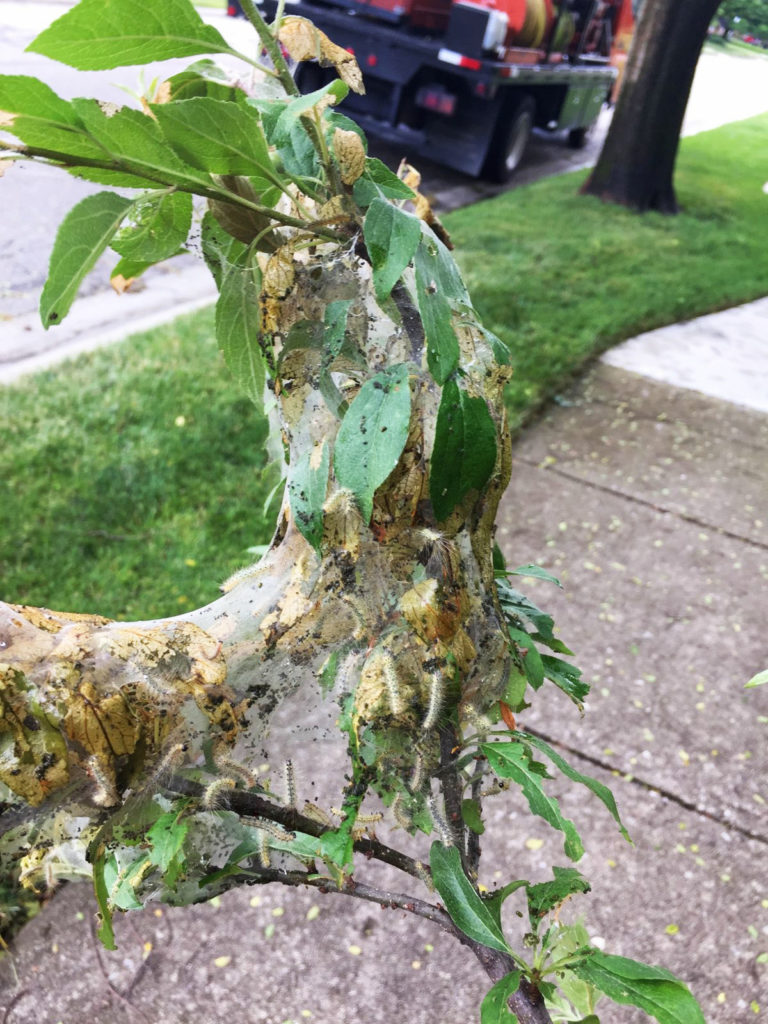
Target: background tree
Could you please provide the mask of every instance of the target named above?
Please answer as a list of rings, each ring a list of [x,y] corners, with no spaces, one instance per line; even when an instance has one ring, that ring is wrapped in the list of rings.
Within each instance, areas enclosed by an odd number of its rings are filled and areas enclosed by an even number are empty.
[[[725,0],[717,10],[717,21],[724,30],[726,39],[736,30],[742,35],[748,33],[761,38],[763,42],[768,42],[768,0]]]
[[[576,868],[554,866],[551,882],[516,879],[482,899],[478,884],[483,798],[516,787],[534,812],[562,833],[564,856],[575,863],[583,853],[581,837],[544,786],[550,777],[540,757],[599,797],[626,836],[611,791],[576,771],[540,737],[518,730],[513,713],[548,679],[580,706],[588,690],[548,616],[513,588],[515,574],[550,576],[534,566],[507,573],[492,543],[496,510],[510,472],[510,446],[501,394],[510,371],[507,347],[480,324],[437,221],[410,170],[400,177],[367,155],[360,130],[332,106],[363,81],[355,59],[303,19],[280,15],[270,29],[251,0],[242,2],[270,62],[238,53],[183,0],[159,8],[150,0],[83,0],[37,38],[34,50],[86,69],[221,52],[247,62],[260,73],[250,94],[206,59],[167,79],[136,110],[82,99],[65,101],[37,79],[0,75],[0,123],[17,140],[0,143],[10,160],[38,160],[132,194],[92,194],[73,209],[60,227],[40,307],[45,325],[61,323],[87,271],[109,245],[121,256],[114,273],[128,279],[175,253],[196,233],[219,290],[215,329],[228,366],[256,403],[266,405],[284,443],[286,486],[273,540],[260,562],[234,575],[214,603],[179,617],[135,624],[0,603],[0,859],[18,866],[23,883],[43,889],[59,878],[91,877],[101,919],[100,938],[113,949],[112,915],[157,899],[189,905],[242,883],[304,885],[396,908],[431,920],[471,948],[494,984],[480,1009],[484,1024],[547,1024],[547,1002],[572,1021],[591,1013],[597,993],[639,1006],[663,1022],[704,1023],[686,987],[664,970],[603,953],[590,945],[586,931],[558,920],[563,901],[590,888]],[[280,46],[297,60],[314,59],[336,68],[340,78],[309,95],[299,95]],[[529,930],[514,946],[506,933],[501,904],[516,893],[527,905]],[[405,893],[371,885],[357,853],[400,870]],[[419,860],[393,845],[404,832],[430,844]],[[296,793],[295,765],[314,786],[311,802]],[[579,981],[587,1006],[571,1007],[567,979]],[[205,200],[205,213],[195,226],[193,195]],[[318,773],[318,736],[331,763]],[[274,718],[291,726],[270,732]]]
[[[711,22],[718,7],[718,0],[645,0],[635,32],[612,122],[598,161],[583,188],[584,193],[641,211],[654,210],[670,214],[677,212],[673,175],[683,120],[698,60]]]

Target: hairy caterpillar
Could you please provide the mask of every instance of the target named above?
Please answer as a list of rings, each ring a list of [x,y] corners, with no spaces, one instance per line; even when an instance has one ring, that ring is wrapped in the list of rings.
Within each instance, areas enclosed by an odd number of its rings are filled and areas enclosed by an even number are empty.
[[[87,764],[88,771],[97,783],[97,787],[92,798],[97,805],[106,807],[113,806],[120,802],[114,778],[105,768],[96,755],[89,757]]]
[[[413,772],[409,784],[409,788],[412,792],[417,793],[422,789],[424,782],[424,759],[420,752],[417,751]]]
[[[218,769],[227,772],[244,783],[247,788],[253,788],[257,786],[257,776],[245,766],[228,756],[223,754],[218,754],[214,756],[214,761]]]
[[[402,805],[402,794],[398,792],[391,806],[391,809],[397,823],[404,829],[408,831],[412,828],[413,824],[412,820],[410,816]]]
[[[441,840],[445,846],[449,847],[454,845],[454,837],[448,823],[441,813],[438,808],[437,801],[434,796],[430,794],[427,799],[428,805],[434,826],[440,835]]]
[[[426,715],[422,723],[422,727],[423,731],[431,731],[436,725],[442,708],[444,693],[444,680],[439,672],[434,672],[429,675],[430,683],[429,701]]]
[[[220,778],[215,780],[207,786],[202,801],[203,807],[209,810],[212,810],[219,806],[223,799],[226,791],[234,789],[237,786],[235,780],[228,778]]]
[[[285,794],[287,806],[291,808],[295,808],[297,799],[295,770],[292,762],[289,758],[284,764],[283,769]]]
[[[406,705],[401,690],[393,658],[386,652],[381,652],[379,656],[381,663],[381,669],[387,689],[391,711],[394,716],[399,716],[405,711]]]

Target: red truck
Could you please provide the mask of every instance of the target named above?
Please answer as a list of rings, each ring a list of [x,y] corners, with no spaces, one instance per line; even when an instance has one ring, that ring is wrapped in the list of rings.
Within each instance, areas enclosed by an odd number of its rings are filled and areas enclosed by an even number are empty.
[[[549,0],[288,0],[285,11],[308,18],[335,42],[354,53],[363,72],[366,94],[350,94],[342,106],[369,134],[407,145],[409,149],[470,175],[505,182],[520,164],[533,127],[567,134],[568,144],[580,148],[602,107],[614,92],[622,50],[626,51],[633,23],[631,0],[561,0],[558,6]],[[332,73],[311,62],[297,67],[297,82],[304,92],[329,82]],[[269,20],[274,16],[277,0],[261,0],[260,9]],[[231,0],[228,14],[242,13],[237,0]]]

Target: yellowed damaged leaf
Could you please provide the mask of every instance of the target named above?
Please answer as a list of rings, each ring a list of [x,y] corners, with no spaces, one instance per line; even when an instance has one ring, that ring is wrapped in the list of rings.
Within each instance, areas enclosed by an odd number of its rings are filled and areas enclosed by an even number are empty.
[[[136,279],[135,277],[126,278],[120,274],[116,274],[110,279],[110,283],[114,291],[118,294],[122,294],[129,289]]]
[[[280,249],[270,258],[263,276],[263,289],[266,295],[275,298],[281,298],[288,294],[293,285],[295,277],[295,271],[293,261],[293,255],[290,249]]]
[[[361,138],[355,131],[336,128],[333,137],[333,147],[338,162],[343,183],[347,185],[353,184],[362,174],[365,168],[366,153]]]
[[[343,81],[354,91],[361,94],[365,92],[361,71],[354,56],[348,51],[332,42],[326,35],[305,19],[297,17],[286,17],[279,30],[279,40],[295,61],[316,60],[323,66],[333,66]]]

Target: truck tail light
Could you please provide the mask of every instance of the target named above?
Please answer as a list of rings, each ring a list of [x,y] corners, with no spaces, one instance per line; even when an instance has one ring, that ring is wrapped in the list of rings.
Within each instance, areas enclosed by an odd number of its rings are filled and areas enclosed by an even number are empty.
[[[424,86],[417,92],[416,101],[417,106],[447,116],[452,116],[455,112],[457,97],[438,86]]]
[[[443,48],[439,50],[438,57],[441,61],[460,67],[472,70],[480,70],[482,66],[482,61],[477,59],[466,56],[454,51]]]

